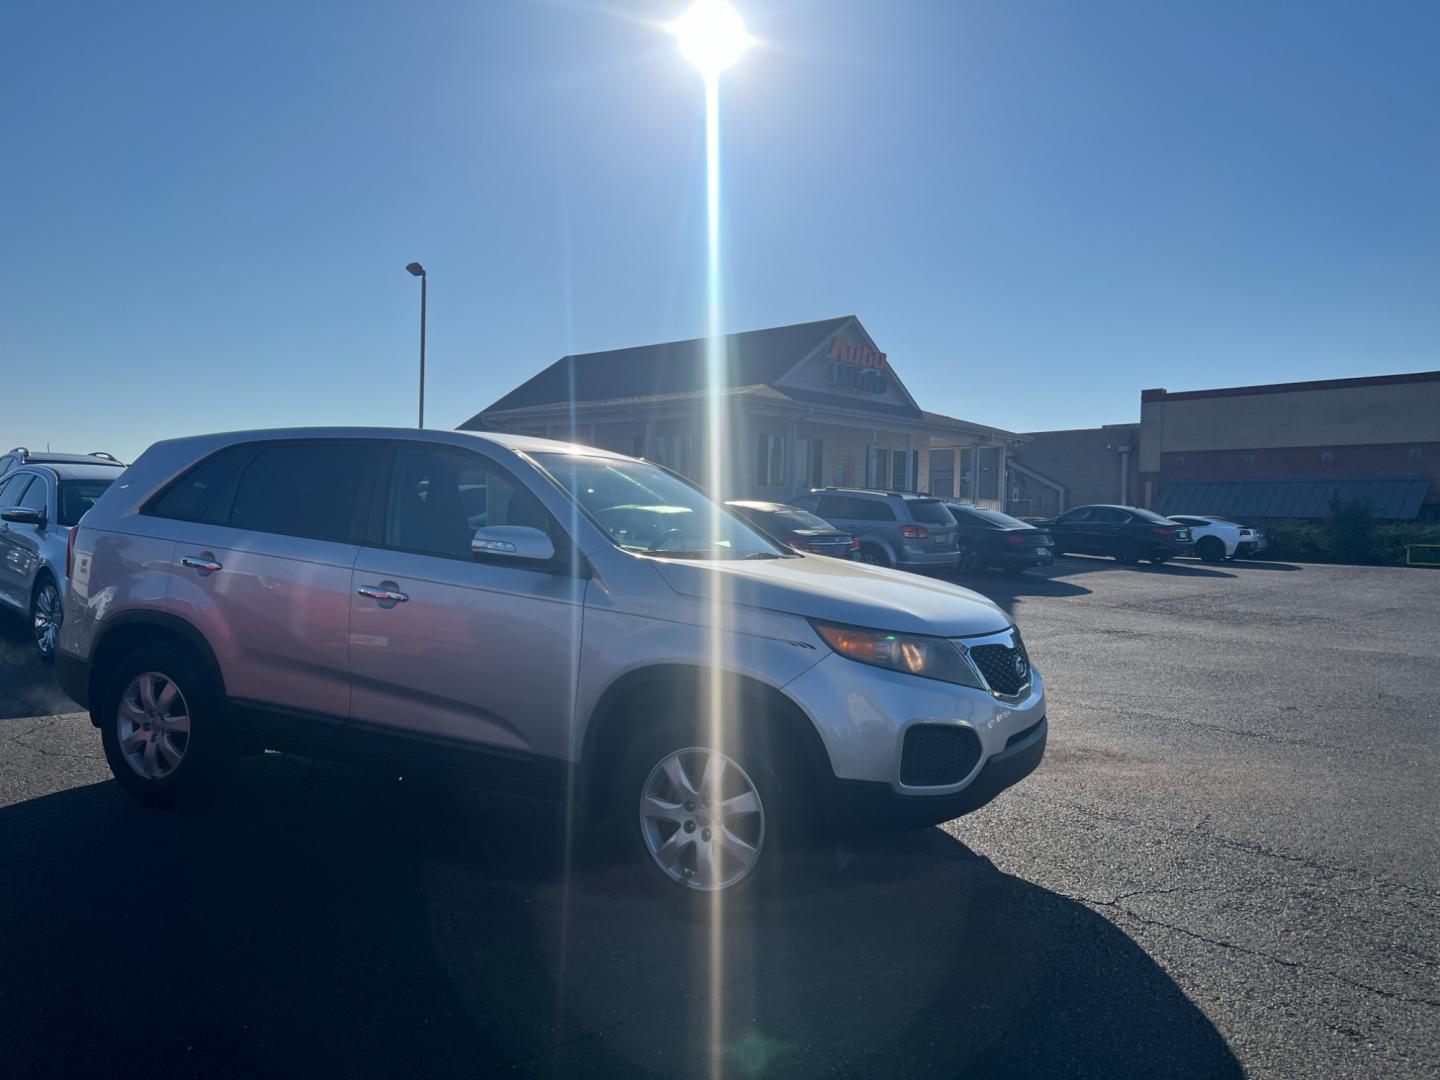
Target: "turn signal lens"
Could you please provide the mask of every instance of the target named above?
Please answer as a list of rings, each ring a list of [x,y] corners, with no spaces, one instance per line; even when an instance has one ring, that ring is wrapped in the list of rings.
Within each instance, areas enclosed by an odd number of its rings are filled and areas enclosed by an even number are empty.
[[[974,670],[963,654],[963,647],[943,638],[906,634],[829,624],[814,623],[815,630],[836,653],[854,661],[901,672],[977,688],[983,688]]]

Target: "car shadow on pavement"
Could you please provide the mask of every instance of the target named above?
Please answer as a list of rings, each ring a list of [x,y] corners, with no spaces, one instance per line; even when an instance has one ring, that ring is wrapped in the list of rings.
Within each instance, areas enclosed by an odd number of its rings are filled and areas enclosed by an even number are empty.
[[[77,706],[61,690],[55,680],[52,666],[40,660],[30,634],[29,623],[24,617],[9,610],[0,610],[0,720],[45,715],[76,710]]]
[[[720,921],[637,888],[628,872],[566,859],[595,829],[530,801],[461,796],[440,785],[374,782],[349,769],[269,755],[249,761],[209,809],[173,813],[139,808],[108,781],[0,809],[0,999],[4,1008],[7,1076],[459,1075],[664,1077],[709,1074],[717,1058],[722,1076],[1223,1077],[1242,1074],[1223,1038],[1158,965],[1123,932],[1081,903],[1004,873],[938,828],[865,848],[849,863],[781,896],[731,902]]]
[[[1021,574],[987,573],[949,576],[945,580],[977,592],[998,604],[1013,618],[1016,614],[1016,607],[1031,597],[1061,598],[1088,595],[1093,591],[1074,583],[1045,576],[1039,573],[1029,572]]]

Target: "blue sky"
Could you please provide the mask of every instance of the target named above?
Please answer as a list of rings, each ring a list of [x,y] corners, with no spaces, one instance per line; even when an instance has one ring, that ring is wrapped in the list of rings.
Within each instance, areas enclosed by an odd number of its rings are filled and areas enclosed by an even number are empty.
[[[701,335],[705,331],[702,87],[656,24],[677,14],[683,2],[250,3],[50,3],[10,5],[0,56],[0,441],[133,455],[156,438],[198,431],[298,423],[413,423],[418,285],[402,268],[416,258],[430,269],[429,421],[453,426],[561,354]],[[925,407],[1021,431],[1136,419],[1139,392],[1440,368],[1440,3],[892,1],[738,3],[763,44],[727,74],[723,90],[727,327],[735,330],[856,313]]]

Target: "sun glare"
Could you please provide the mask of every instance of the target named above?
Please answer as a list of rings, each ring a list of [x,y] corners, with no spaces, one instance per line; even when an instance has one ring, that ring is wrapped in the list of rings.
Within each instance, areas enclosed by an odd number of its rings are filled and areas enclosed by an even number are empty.
[[[666,28],[676,37],[682,55],[707,76],[714,76],[730,66],[754,43],[736,9],[724,0],[698,0]]]

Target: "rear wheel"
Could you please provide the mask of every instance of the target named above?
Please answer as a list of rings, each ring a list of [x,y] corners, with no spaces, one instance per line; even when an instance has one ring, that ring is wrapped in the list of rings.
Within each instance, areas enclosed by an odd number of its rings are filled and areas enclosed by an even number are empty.
[[[30,613],[33,637],[40,659],[47,663],[53,661],[58,635],[63,619],[63,604],[59,589],[53,578],[46,573],[39,580],[33,594]]]
[[[1196,545],[1195,550],[1198,557],[1206,563],[1217,563],[1222,562],[1225,556],[1225,550],[1223,542],[1217,537],[1203,537]]]
[[[1142,553],[1138,545],[1132,541],[1124,542],[1116,549],[1114,557],[1119,562],[1125,565],[1135,565],[1140,561]]]
[[[867,564],[892,568],[894,564],[887,552],[881,546],[871,543],[862,543],[860,550],[860,561]]]
[[[967,575],[974,574],[979,568],[980,560],[979,551],[971,544],[961,544],[958,551],[957,572]]]
[[[101,737],[107,761],[117,781],[129,794],[147,805],[164,806],[210,794],[227,777],[237,758],[221,722],[218,691],[212,678],[189,649],[182,646],[152,645],[133,651],[116,666],[100,703]]]

